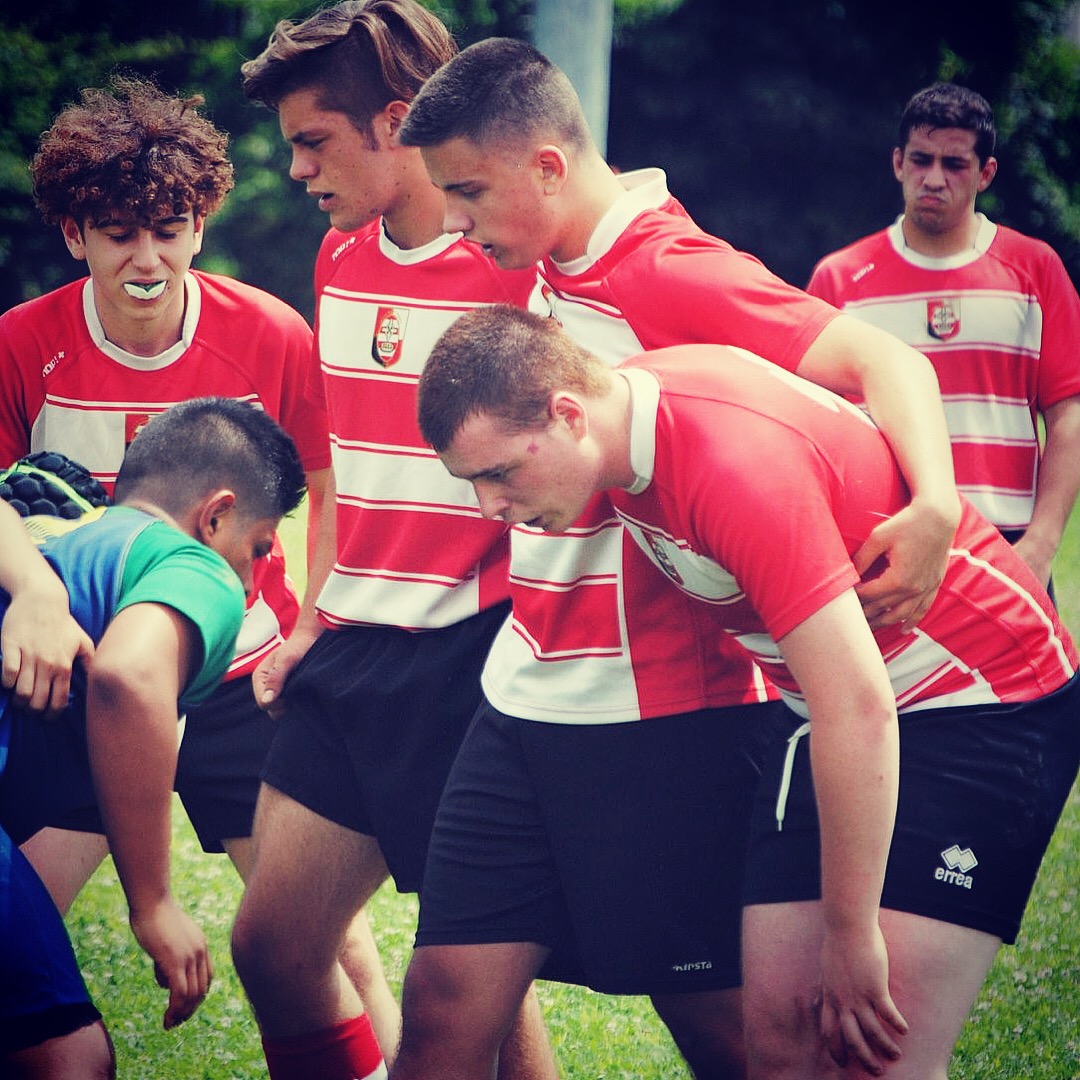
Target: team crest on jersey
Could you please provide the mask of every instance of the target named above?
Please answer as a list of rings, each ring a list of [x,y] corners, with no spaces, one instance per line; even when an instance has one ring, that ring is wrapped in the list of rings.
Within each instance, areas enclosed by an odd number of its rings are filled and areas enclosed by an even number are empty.
[[[643,529],[642,533],[652,552],[656,563],[665,574],[676,583],[680,585],[684,584],[683,579],[667,552],[661,539]]]
[[[930,335],[939,340],[946,341],[955,337],[960,332],[960,303],[958,297],[936,299],[927,301],[927,329]]]
[[[384,306],[377,309],[371,352],[373,359],[386,369],[400,361],[409,313],[407,309],[397,309],[393,307]]]
[[[130,413],[125,413],[125,447],[129,445],[148,423],[155,413],[144,412]]]

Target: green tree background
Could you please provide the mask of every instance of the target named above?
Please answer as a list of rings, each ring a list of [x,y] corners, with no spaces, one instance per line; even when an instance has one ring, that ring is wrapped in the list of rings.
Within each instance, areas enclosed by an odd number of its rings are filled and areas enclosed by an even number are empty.
[[[989,98],[998,116],[1001,170],[982,205],[995,219],[1050,241],[1080,282],[1080,49],[1062,34],[1074,6],[1067,0],[985,0],[977,6],[944,0],[927,17],[873,0],[759,0],[750,6],[713,0],[617,0],[608,155],[623,170],[657,164],[667,169],[671,188],[704,227],[755,254],[786,279],[802,285],[821,255],[891,221],[901,206],[889,159],[900,108],[912,91],[942,76],[969,84]],[[239,64],[258,53],[278,18],[304,18],[317,6],[292,0],[190,0],[183,4],[150,4],[128,0],[50,0],[17,7],[0,3],[0,310],[80,275],[57,231],[43,227],[32,204],[26,165],[51,117],[84,86],[101,85],[115,69],[154,76],[166,88],[205,95],[209,115],[230,134],[238,185],[212,222],[200,267],[235,275],[274,292],[311,317],[310,265],[327,221],[287,176],[288,157],[272,113],[248,104],[240,90]],[[531,0],[426,0],[450,25],[462,46],[492,34],[529,37]]]

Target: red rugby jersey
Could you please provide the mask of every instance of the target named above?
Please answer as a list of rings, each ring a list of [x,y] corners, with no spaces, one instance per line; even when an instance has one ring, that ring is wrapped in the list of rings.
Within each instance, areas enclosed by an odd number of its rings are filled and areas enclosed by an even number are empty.
[[[504,272],[458,234],[446,235],[419,249],[397,249],[378,220],[352,234],[331,230],[321,248],[316,266],[317,346],[329,422],[337,493],[337,561],[318,599],[319,615],[329,627],[380,623],[414,630],[451,625],[507,599],[505,524],[483,520],[471,485],[451,476],[420,433],[416,415],[417,384],[428,355],[441,333],[463,313],[479,305],[504,302],[524,306],[535,277],[533,271]]]
[[[293,437],[307,472],[329,466],[325,415],[320,405],[306,397],[312,358],[312,332],[301,315],[276,297],[227,277],[190,270],[185,282],[186,300],[181,340],[156,358],[132,356],[106,339],[94,305],[92,280],[88,277],[18,306],[0,316],[0,461],[9,462],[36,450],[60,451],[81,463],[111,492],[127,445],[150,416],[191,397],[211,395],[232,397],[258,404]],[[254,586],[228,678],[247,673],[293,629],[299,605],[277,541],[273,551],[254,567]]]
[[[1045,244],[981,217],[974,248],[950,257],[934,258],[914,252],[904,244],[901,221],[825,258],[816,268],[808,289],[852,315],[887,330],[929,357],[939,378],[951,438],[958,488],[1000,529],[1024,529],[1031,519],[1039,461],[1038,414],[1060,400],[1080,393],[1080,300],[1058,256]]]

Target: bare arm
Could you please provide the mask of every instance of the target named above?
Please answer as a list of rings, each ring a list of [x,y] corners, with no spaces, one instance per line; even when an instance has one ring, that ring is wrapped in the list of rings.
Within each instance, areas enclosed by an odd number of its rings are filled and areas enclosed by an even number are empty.
[[[883,661],[854,591],[849,590],[804,621],[778,644],[805,697],[811,717],[810,754],[820,822],[824,935],[821,962],[822,1034],[833,1058],[843,1065],[851,1053],[870,1069],[901,1054],[898,1039],[908,1028],[889,994],[888,957],[878,922],[879,905],[894,820],[898,785],[898,729],[894,696]]]
[[[164,1019],[165,1028],[172,1028],[192,1015],[209,990],[211,970],[205,939],[198,927],[179,907],[170,889],[171,798],[178,750],[177,700],[199,648],[193,624],[170,607],[145,602],[122,610],[109,625],[89,671],[87,698],[87,736],[90,761],[109,844],[128,903],[130,924],[137,941],[153,960],[158,982],[170,992]]]
[[[54,714],[67,704],[72,666],[79,658],[87,662],[94,654],[93,642],[71,616],[66,588],[33,543],[18,514],[6,503],[0,501],[0,587],[12,597],[0,631],[0,652],[2,656],[2,686],[13,690],[14,699],[20,706]]]
[[[306,481],[308,493],[308,516],[306,536],[306,547],[307,569],[310,574],[318,552],[318,540],[322,523],[322,514],[328,481],[333,478],[330,467],[306,473]]]
[[[862,575],[884,554],[889,562],[884,572],[856,588],[871,625],[914,624],[928,609],[944,576],[947,555],[961,512],[955,485],[951,448],[935,372],[925,356],[884,331],[842,313],[829,323],[807,351],[796,372],[838,392],[860,395],[891,446],[912,496],[908,506],[876,528],[852,561]]]
[[[1045,411],[1045,444],[1038,474],[1035,501],[1032,517],[1023,537],[1014,545],[1016,550],[1044,585],[1049,582],[1052,565],[1080,489],[1080,396],[1074,396],[1056,403]]]
[[[308,578],[304,599],[295,628],[287,640],[260,663],[253,674],[253,687],[257,702],[273,714],[283,686],[289,674],[323,631],[316,610],[317,598],[332,570],[337,556],[336,525],[336,484],[332,467],[322,475],[318,498],[309,504],[309,522],[308,545],[309,557]]]

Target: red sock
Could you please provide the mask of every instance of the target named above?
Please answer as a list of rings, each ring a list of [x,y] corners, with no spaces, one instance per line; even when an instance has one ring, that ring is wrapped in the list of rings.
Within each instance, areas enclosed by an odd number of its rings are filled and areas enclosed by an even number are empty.
[[[368,1016],[362,1015],[318,1031],[298,1036],[279,1038],[263,1038],[262,1043],[270,1077],[274,1080],[371,1080],[387,1076],[382,1056]]]

